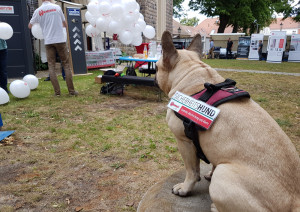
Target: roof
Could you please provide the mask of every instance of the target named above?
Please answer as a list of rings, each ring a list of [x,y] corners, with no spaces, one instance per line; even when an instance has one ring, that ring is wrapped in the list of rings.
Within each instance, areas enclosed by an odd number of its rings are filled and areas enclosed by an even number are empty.
[[[300,29],[300,22],[296,22],[291,18],[293,17],[289,17],[284,20],[281,19],[283,18],[276,18],[269,26],[270,30],[280,30],[281,26],[280,25],[282,22],[282,29]]]
[[[219,18],[207,18],[198,25],[195,27],[197,31],[201,31],[205,33],[208,37],[211,34],[217,33],[219,26],[218,24]],[[233,28],[233,27],[230,26],[225,29],[224,33],[231,33]]]
[[[192,26],[186,26],[181,24],[175,20],[173,18],[173,35],[177,35],[177,36],[179,35],[178,30],[179,26],[181,30],[180,36],[183,37],[192,37],[196,34],[198,33],[202,35],[204,35],[204,33],[196,30],[196,28]]]

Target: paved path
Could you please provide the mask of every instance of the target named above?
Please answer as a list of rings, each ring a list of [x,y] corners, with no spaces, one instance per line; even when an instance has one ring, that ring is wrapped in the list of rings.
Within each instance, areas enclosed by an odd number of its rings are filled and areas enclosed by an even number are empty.
[[[244,70],[232,69],[228,69],[214,68],[218,71],[224,71],[239,72],[255,73],[264,74],[269,74],[284,75],[296,76],[300,76],[300,73],[295,73],[279,72],[266,71],[250,70]]]

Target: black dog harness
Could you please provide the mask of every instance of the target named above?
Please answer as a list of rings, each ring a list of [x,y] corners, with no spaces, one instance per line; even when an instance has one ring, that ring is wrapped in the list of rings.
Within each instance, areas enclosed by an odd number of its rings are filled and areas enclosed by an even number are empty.
[[[244,97],[250,98],[250,94],[247,92],[236,87],[236,82],[230,79],[226,79],[224,82],[216,84],[205,83],[204,85],[205,89],[201,90],[201,91],[191,96],[198,100],[205,102],[210,105],[216,107],[221,104],[231,100],[239,98]],[[202,131],[206,130],[206,129],[194,123],[194,122],[187,118],[174,111],[176,116],[182,120],[185,130],[185,134],[188,138],[192,140],[196,148],[197,152],[197,157],[209,164],[210,163],[204,154],[200,145],[199,140],[198,134],[198,130]]]

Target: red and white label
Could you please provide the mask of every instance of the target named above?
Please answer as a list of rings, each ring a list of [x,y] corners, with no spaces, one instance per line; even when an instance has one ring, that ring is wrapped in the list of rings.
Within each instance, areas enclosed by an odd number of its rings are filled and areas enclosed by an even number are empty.
[[[195,99],[189,96],[177,91],[172,97],[168,105],[169,108],[177,112],[183,116],[191,120],[197,124],[205,128],[205,129],[209,129],[213,122],[216,118],[218,115],[220,111],[219,109],[207,104],[204,102]]]

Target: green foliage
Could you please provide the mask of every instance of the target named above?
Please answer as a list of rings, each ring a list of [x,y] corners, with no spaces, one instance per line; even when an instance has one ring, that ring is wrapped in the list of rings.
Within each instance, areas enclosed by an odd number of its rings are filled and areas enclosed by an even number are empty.
[[[173,0],[173,13],[174,17],[181,17],[182,15],[182,10],[183,12],[182,6],[181,4],[185,1],[183,0]]]
[[[291,12],[291,6],[288,0],[220,0],[216,1],[212,0],[191,0],[189,3],[190,8],[194,10],[200,10],[204,14],[211,17],[215,16],[219,16],[219,26],[218,33],[223,33],[227,26],[233,26],[233,32],[237,32],[238,30],[242,30],[246,33],[250,28],[250,33],[254,32],[257,26],[261,28],[270,24],[272,20],[272,14],[275,12],[281,12],[285,14]]]
[[[38,54],[35,54],[35,66],[36,70],[48,70],[48,64],[46,63],[42,63],[41,58]]]
[[[294,20],[294,21],[299,22],[300,22],[300,1],[298,1],[298,2],[295,6],[290,9],[290,11],[286,12],[284,18],[286,18],[290,16],[292,16]]]
[[[180,21],[181,24],[187,26],[197,26],[199,22],[199,19],[195,17],[191,18],[190,19],[188,18],[184,18],[181,20]]]

